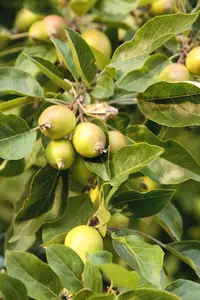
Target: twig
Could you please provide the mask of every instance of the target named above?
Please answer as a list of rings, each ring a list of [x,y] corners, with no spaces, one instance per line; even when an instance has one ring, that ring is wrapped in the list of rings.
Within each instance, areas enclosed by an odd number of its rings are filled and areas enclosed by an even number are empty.
[[[58,104],[56,105],[61,104],[68,106],[70,105],[70,104],[66,102],[59,99],[51,98],[53,99],[49,98],[45,98],[46,101],[51,103]]]
[[[11,36],[11,40],[22,39],[22,38],[26,38],[30,35],[29,34],[28,32],[23,33],[25,32],[22,33],[14,34]]]

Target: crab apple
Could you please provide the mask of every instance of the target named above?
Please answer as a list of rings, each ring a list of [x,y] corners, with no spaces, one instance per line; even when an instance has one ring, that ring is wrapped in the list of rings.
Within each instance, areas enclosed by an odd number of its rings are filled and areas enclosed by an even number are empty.
[[[48,39],[51,37],[56,37],[59,39],[64,40],[66,35],[65,36],[65,31],[63,26],[66,25],[66,22],[64,18],[60,16],[56,15],[49,15],[43,19],[43,27],[45,38]]]
[[[96,179],[96,175],[88,169],[86,165],[83,157],[79,156],[78,156],[75,161],[75,162],[72,167],[72,174],[73,178],[79,182],[81,184],[85,186],[89,186],[93,184],[94,180]]]
[[[151,11],[152,15],[156,16],[157,15],[161,15],[167,13],[171,13],[173,10],[173,5],[172,0],[156,0],[158,1],[154,1],[151,5]]]
[[[70,109],[63,105],[53,105],[44,110],[40,116],[38,123],[43,134],[47,136],[52,139],[59,139],[63,138],[73,131],[72,130],[76,127],[76,118],[74,114]]]
[[[110,153],[110,154],[112,158],[113,154],[123,146],[127,145],[128,144],[128,140],[127,139],[123,134],[118,131],[109,131],[108,133],[109,137]]]
[[[43,29],[43,22],[40,20],[32,24],[28,32],[29,37],[32,42],[34,42],[36,40],[44,40],[45,38],[45,37]]]
[[[33,23],[42,18],[41,17],[41,16],[34,13],[25,8],[22,8],[18,13],[16,17],[14,26],[18,32],[24,32],[28,30]]]
[[[53,168],[60,169],[66,169],[70,168],[73,164],[75,160],[75,151],[71,142],[72,141],[70,141],[66,139],[61,139],[59,140],[54,140],[49,143],[46,149],[45,153],[47,161]]]
[[[102,154],[105,149],[106,143],[106,137],[102,129],[96,125],[92,123],[88,122],[83,122],[78,125],[75,129],[73,134],[72,141],[75,149],[80,155],[84,157],[91,158],[96,157]]]
[[[111,56],[112,48],[111,43],[109,39],[106,35],[106,34],[96,29],[88,29],[82,34],[82,38],[86,41],[88,45],[92,47],[109,56],[109,57]]]
[[[182,81],[189,81],[190,79],[190,74],[188,70],[183,64],[177,63],[173,63],[169,65],[160,73],[159,78],[162,81],[169,81],[173,82]]]
[[[6,47],[11,39],[11,34],[9,30],[5,28],[0,26],[0,50]]]
[[[129,218],[118,212],[117,212],[113,214],[110,219],[107,225],[109,226],[107,227],[114,228],[128,228],[130,220]]]
[[[68,233],[66,236],[65,241],[65,246],[66,246],[74,250],[80,257],[85,264],[87,254],[91,255],[92,254],[98,251],[103,250],[103,242],[102,238],[97,230],[93,228],[86,225],[81,225],[74,228],[70,231]]]
[[[186,66],[191,73],[195,75],[200,75],[200,46],[193,48],[189,53],[186,59]]]

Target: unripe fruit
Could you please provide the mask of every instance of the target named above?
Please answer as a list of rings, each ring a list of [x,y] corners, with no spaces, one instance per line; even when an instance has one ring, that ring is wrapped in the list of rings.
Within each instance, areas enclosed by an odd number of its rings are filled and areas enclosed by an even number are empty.
[[[38,40],[44,40],[45,38],[44,32],[43,29],[43,22],[41,21],[36,21],[36,22],[32,24],[28,32],[29,37],[31,41]]]
[[[65,19],[57,15],[49,15],[43,19],[43,28],[46,40],[47,39],[51,37],[56,37],[59,39],[64,40],[66,35],[65,36],[65,31],[63,27],[66,23]]]
[[[26,8],[22,8],[18,13],[15,20],[15,24],[14,26],[19,32],[23,32],[27,31],[32,24],[38,20],[41,19],[41,16],[33,13],[27,9]]]
[[[192,74],[196,75],[200,75],[200,46],[193,48],[189,53],[186,59],[186,65],[188,69]]]
[[[159,80],[164,81],[178,82],[179,81],[189,81],[190,79],[190,74],[188,70],[183,64],[177,63],[173,63],[169,65],[160,73],[159,78]]]
[[[100,155],[104,152],[106,144],[106,137],[102,129],[96,125],[92,123],[88,122],[83,122],[85,123],[81,123],[75,128],[72,139],[73,144],[77,152],[84,157],[91,158],[96,157]]]
[[[44,110],[42,114],[40,116],[38,123],[43,134],[47,136],[52,139],[59,139],[64,137],[68,135],[75,128],[76,124],[76,120],[75,116],[71,110],[65,106],[63,105],[53,105]]]
[[[172,12],[172,4],[173,6],[172,0],[156,0],[158,1],[154,1],[151,5],[151,11],[152,15],[156,16],[157,15],[161,15],[163,14]]]
[[[114,228],[128,228],[130,220],[129,218],[118,212],[117,212],[113,214],[110,219],[107,225],[109,226],[107,227]]]
[[[127,145],[128,144],[128,140],[127,139],[123,134],[118,131],[109,131],[108,133],[109,137],[110,153],[110,154],[112,158],[113,154],[123,146]]]
[[[53,168],[60,169],[66,169],[70,168],[73,164],[75,160],[75,152],[73,147],[71,141],[70,141],[66,139],[61,139],[59,140],[54,140],[49,143],[46,149],[45,153],[47,161]]]
[[[73,178],[79,182],[81,184],[85,186],[91,186],[94,181],[96,177],[96,175],[88,169],[83,158],[84,157],[78,156],[75,161],[75,162],[72,167],[72,174]]]
[[[11,34],[9,30],[5,28],[0,26],[0,50],[6,47],[11,39]]]
[[[65,246],[66,246],[74,250],[80,257],[83,261],[84,263],[86,260],[86,255],[88,254],[90,255],[94,253],[103,249],[103,241],[98,231],[95,229],[91,227],[85,225],[81,225],[74,228],[70,231],[68,233],[66,236],[65,241]]]
[[[92,47],[109,56],[109,57],[111,56],[112,48],[111,43],[107,36],[102,32],[96,29],[89,29],[82,34],[82,38],[86,41],[88,45]]]

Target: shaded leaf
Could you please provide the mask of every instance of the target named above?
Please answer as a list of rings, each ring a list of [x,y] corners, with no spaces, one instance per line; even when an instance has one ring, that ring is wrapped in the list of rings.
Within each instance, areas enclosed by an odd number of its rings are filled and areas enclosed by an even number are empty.
[[[47,264],[46,264],[41,261],[35,256],[27,252],[23,252],[7,251],[6,256],[6,263],[8,274],[18,279],[19,278],[24,283],[26,287],[28,292],[28,296],[35,299],[46,300],[57,300],[60,292],[62,288],[60,281]]]
[[[24,159],[20,159],[22,160],[11,161],[13,160],[7,161],[3,161],[3,162],[0,166],[0,177],[4,176],[5,177],[10,177],[20,175],[22,173],[23,173],[25,165]]]
[[[71,8],[77,15],[81,16],[88,12],[95,4],[96,2],[96,0],[74,0],[70,1],[69,5]]]
[[[173,204],[169,203],[158,213],[158,214],[156,217],[157,221],[170,236],[173,239],[179,241],[181,240],[181,237],[183,232],[183,228],[182,219],[178,211]]]
[[[34,145],[37,135],[36,131],[30,131],[30,130],[26,121],[17,116],[13,115],[5,115],[0,112],[0,157],[4,159],[11,160],[16,160],[21,159],[29,153],[32,149]]]
[[[0,273],[0,298],[1,296],[3,300],[28,300],[28,298],[27,291],[25,286],[21,281],[6,274]]]
[[[100,99],[105,99],[111,97],[114,93],[114,84],[113,79],[109,76],[105,74],[98,79],[96,84],[93,90],[92,91],[91,95],[95,98]]]
[[[195,300],[199,298],[200,296],[200,284],[196,282],[190,281],[191,280],[178,279],[170,284],[166,287],[166,291],[170,292],[178,296],[179,297],[183,300]]]
[[[118,297],[119,300],[130,300],[134,299],[151,300],[181,300],[181,298],[180,298],[175,295],[168,292],[154,289],[148,288],[139,288],[129,292],[123,294]]]
[[[150,191],[146,193],[142,193],[135,191],[129,191],[122,193],[117,194],[117,195],[112,198],[111,203],[112,207],[115,207],[121,209],[125,212],[131,212],[135,217],[140,218],[148,217],[156,214],[162,210],[168,203],[174,195],[175,191],[171,190],[167,189],[169,190],[156,190]]]
[[[28,104],[33,103],[34,103],[35,99],[32,97],[21,97],[19,98],[18,98],[11,100],[0,103],[0,112],[5,112],[15,108],[21,107]]]
[[[84,286],[85,288],[90,290],[94,292],[95,293],[101,293],[102,291],[102,286],[103,288],[102,281],[102,277],[100,272],[98,268],[99,267],[97,267],[93,265],[88,261],[87,261],[84,268],[83,277]]]
[[[82,284],[82,279],[81,275],[83,271],[84,265],[78,254],[71,249],[63,245],[51,245],[47,247],[46,248],[47,260],[49,265],[51,268],[57,275],[61,281],[62,285],[68,290],[72,293],[76,293],[77,292],[83,287]]]
[[[64,89],[66,90],[70,90],[72,85],[67,82],[69,81],[65,81],[63,76],[59,69],[53,64],[51,62],[40,57],[32,56],[25,54],[44,74],[59,86]]]
[[[68,198],[67,207],[66,211],[61,219],[57,221],[47,224],[44,225],[43,230],[43,239],[44,243],[48,243],[48,242],[52,241],[61,235],[61,240],[63,241],[68,231],[73,228],[79,225],[83,225],[87,224],[89,217],[93,214],[94,210],[92,203],[89,196],[86,194],[81,194],[83,195]]]
[[[78,33],[74,31],[69,28],[65,27],[69,44],[69,45],[71,49],[74,62],[77,70],[82,79],[86,85],[86,86],[90,86],[90,82],[93,80],[96,74],[95,58],[93,54],[93,53],[88,45],[84,40]]]

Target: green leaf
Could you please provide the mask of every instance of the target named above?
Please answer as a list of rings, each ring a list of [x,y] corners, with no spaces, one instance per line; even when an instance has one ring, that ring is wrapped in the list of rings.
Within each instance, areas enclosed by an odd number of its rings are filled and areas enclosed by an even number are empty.
[[[114,92],[114,83],[112,78],[106,74],[105,74],[98,79],[96,84],[91,94],[94,98],[99,99],[105,99],[110,97],[113,96]]]
[[[31,187],[31,194],[21,209],[16,216],[14,224],[14,232],[12,237],[9,242],[13,242],[18,240],[27,236],[33,236],[38,230],[44,222],[51,222],[56,220],[62,217],[65,211],[67,203],[68,186],[67,183],[67,175],[66,171],[60,172],[60,175],[58,171],[47,166],[40,169],[33,179]]]
[[[28,296],[35,299],[46,300],[57,300],[60,292],[62,288],[60,281],[47,264],[46,264],[41,261],[35,256],[27,252],[23,252],[7,251],[6,256],[6,265],[8,272],[8,274],[18,279],[19,277],[26,287],[28,292]]]
[[[147,243],[140,237],[134,234],[131,229],[124,229],[113,233],[112,236],[113,241],[113,245],[117,253],[133,268],[141,272],[142,276],[149,282],[158,287],[160,287],[161,272],[163,265],[164,251],[157,245],[151,245]]]
[[[117,130],[122,131],[124,131],[128,126],[130,122],[130,118],[124,113],[119,112],[119,113],[110,120],[109,119],[107,123],[111,126]]]
[[[84,289],[84,290],[79,291],[73,298],[73,300],[88,300],[89,296],[93,295],[93,292],[89,290]]]
[[[169,235],[172,239],[179,241],[181,240],[181,237],[183,232],[183,228],[182,219],[178,211],[173,204],[169,203],[157,214],[156,218],[158,222]]]
[[[121,287],[129,288],[130,289],[134,289],[138,287],[139,285],[139,278],[138,274],[134,271],[129,271],[123,267],[119,265],[115,264],[102,264],[104,265],[100,265],[99,267],[104,274],[113,282],[114,286]]]
[[[135,64],[145,60],[145,58],[175,35],[176,35],[190,28],[193,23],[195,22],[198,17],[198,13],[196,14],[183,14],[179,13],[177,14],[158,16],[151,19],[140,28],[137,32],[132,40],[125,43],[118,47],[114,54],[111,62],[110,67],[114,67],[118,69],[123,69],[126,65],[133,66],[133,70]]]
[[[120,185],[123,181],[127,180],[128,176],[133,173],[137,172],[141,170],[147,165],[151,163],[157,159],[163,152],[163,148],[161,148],[157,146],[152,146],[146,143],[137,143],[139,144],[125,146],[121,147],[114,155],[112,159],[112,174],[113,178],[110,182],[111,185],[116,186]]]
[[[65,27],[69,44],[69,45],[71,49],[74,62],[77,70],[83,81],[88,88],[90,86],[90,82],[95,78],[96,73],[95,58],[92,51],[88,45],[84,40],[78,33],[74,31],[69,28]]]
[[[87,224],[89,217],[93,214],[94,210],[92,203],[89,196],[86,194],[81,194],[83,195],[68,198],[67,207],[66,211],[61,219],[57,221],[47,224],[46,223],[43,227],[43,239],[44,243],[46,243],[52,241],[61,234],[61,240],[65,240],[64,239],[68,231],[75,227],[75,226]]]
[[[59,86],[64,89],[67,90],[71,90],[72,86],[67,82],[69,81],[65,81],[63,76],[62,74],[56,66],[51,63],[51,62],[40,57],[32,56],[25,54],[45,75]]]
[[[118,194],[112,198],[111,203],[112,207],[115,207],[121,209],[126,212],[131,212],[135,217],[140,218],[148,217],[156,214],[160,212],[168,203],[172,198],[174,195],[175,191],[173,190],[166,190],[162,189],[164,190],[153,190],[149,192],[145,193],[141,193],[136,191],[130,191]]]
[[[46,251],[47,259],[48,263],[51,268],[57,275],[61,281],[62,285],[68,290],[72,293],[76,293],[77,292],[81,289],[83,288],[82,282],[82,278],[81,276],[83,271],[84,265],[82,261],[78,255],[72,249],[62,245],[51,245],[47,247],[46,246]]]
[[[189,151],[186,150],[183,146],[172,140],[163,141],[153,134],[146,126],[142,125],[130,126],[126,131],[126,134],[132,142],[146,142],[149,144],[156,145],[164,148],[164,153],[156,161],[152,163],[147,167],[145,167],[142,171],[145,175],[149,176],[153,180],[159,182],[163,184],[176,184],[187,180],[191,178],[192,180],[200,181],[200,168],[199,164]]]
[[[27,104],[34,103],[35,99],[32,97],[19,97],[21,98],[17,98],[9,101],[6,101],[2,103],[0,103],[0,112],[4,112],[9,110],[15,108],[21,107]]]
[[[6,274],[0,273],[0,297],[2,297],[2,300],[28,300],[28,298],[27,291],[25,286],[21,281]]]
[[[182,299],[183,300],[197,300],[200,296],[200,284],[196,282],[190,281],[191,280],[178,279],[170,284],[166,287],[166,291],[167,291],[176,295]]]
[[[200,276],[200,242],[198,241],[190,241],[175,242],[167,245],[167,249],[177,256],[192,268],[196,273],[199,278]]]
[[[55,63],[57,59],[56,53],[54,48],[50,45],[46,43],[47,44],[43,44],[31,45],[31,47],[28,47],[23,50],[23,52],[21,52],[16,61],[15,64],[16,67],[22,70],[28,70],[28,72],[31,76],[35,77],[40,71],[40,69],[32,62],[30,60],[25,54],[32,56],[35,56],[40,57],[49,61],[52,63]]]
[[[51,38],[51,40],[55,46],[62,58],[62,60],[64,64],[71,73],[76,81],[78,80],[79,76],[77,72],[76,67],[73,60],[72,53],[72,52],[68,44],[67,43],[62,41],[55,38]]]
[[[103,299],[108,300],[115,300],[117,299],[115,295],[111,294],[108,295],[104,294],[100,294],[98,295],[93,295],[88,298],[88,300],[105,300]]]
[[[24,96],[39,97],[43,97],[43,94],[42,89],[38,82],[30,75],[24,71],[21,70],[13,67],[4,67],[0,68],[0,94],[3,95],[13,94],[18,95]]]
[[[104,70],[106,66],[110,64],[110,58],[108,56],[97,49],[93,47],[91,47],[91,49],[94,55],[96,62],[97,68],[100,70]]]
[[[147,60],[142,68],[135,70],[132,71],[126,74],[116,83],[119,88],[130,92],[143,92],[150,86],[159,80],[159,75],[164,68],[168,65],[170,64],[170,60],[167,60],[165,55],[161,54],[155,54],[151,56],[150,56],[148,60]]]
[[[101,293],[102,291],[102,277],[100,272],[98,268],[99,267],[97,267],[93,265],[88,261],[87,261],[84,268],[83,277],[84,286],[85,288],[90,290],[94,292],[95,293]]]
[[[105,13],[116,15],[125,15],[137,8],[143,1],[139,0],[132,1],[126,0],[102,0],[101,2],[100,9]]]
[[[180,298],[175,295],[168,292],[154,289],[148,288],[138,288],[133,291],[127,292],[123,294],[118,297],[119,300],[131,300],[135,299],[148,300],[181,300],[181,298]]]
[[[32,149],[34,145],[37,135],[36,131],[30,131],[30,130],[26,121],[17,116],[13,115],[5,115],[0,112],[0,157],[7,160],[16,160],[21,159],[29,153]]]
[[[79,16],[81,16],[88,12],[95,4],[97,0],[72,0],[69,4],[69,5],[74,12]]]
[[[112,253],[111,253],[107,251],[102,250],[97,252],[96,252],[88,257],[88,261],[92,263],[92,264],[96,266],[104,264],[111,264],[112,262],[112,255],[113,257]]]
[[[52,208],[54,200],[56,186],[59,174],[59,170],[57,170],[53,168],[48,165],[44,166],[46,167],[43,167],[37,172],[32,181],[30,193],[30,195],[24,203],[22,208],[18,213],[16,217],[16,221],[23,221],[28,220],[32,218],[35,218],[47,212]]]
[[[200,125],[200,115],[199,104],[200,84],[197,82],[179,82],[175,83],[165,82],[160,82],[155,84],[150,87],[143,93],[137,94],[138,102],[138,106],[142,113],[148,118],[154,121],[159,124],[164,125],[171,127],[183,127],[195,125],[198,126]]]
[[[0,177],[10,177],[20,175],[22,173],[23,173],[25,165],[24,159],[20,159],[22,160],[11,161],[13,160],[7,161],[3,161],[3,162],[0,166]]]

